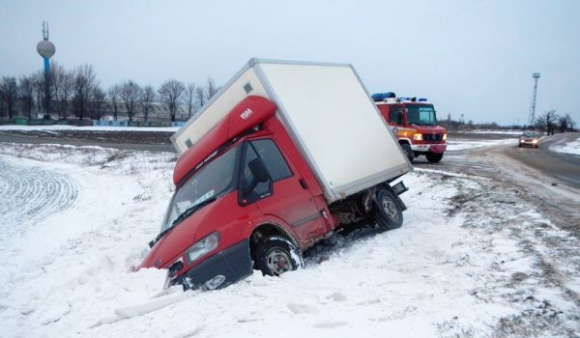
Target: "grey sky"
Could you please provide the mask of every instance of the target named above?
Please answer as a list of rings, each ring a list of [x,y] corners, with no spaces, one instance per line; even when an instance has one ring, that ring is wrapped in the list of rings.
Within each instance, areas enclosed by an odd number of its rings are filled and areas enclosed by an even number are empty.
[[[202,83],[211,76],[218,85],[224,84],[252,57],[291,60],[349,63],[354,65],[369,92],[393,91],[400,95],[426,97],[435,103],[441,119],[450,114],[456,120],[463,114],[466,121],[498,123],[504,125],[527,122],[533,86],[532,72],[540,72],[536,110],[536,115],[555,108],[559,114],[569,113],[579,126],[580,119],[580,0],[493,0],[485,1],[453,0],[342,1],[321,0],[265,1],[180,1],[122,1],[116,0],[80,1],[68,0],[32,1],[0,0],[0,76],[27,75],[42,69],[42,60],[34,48],[41,39],[42,21],[48,21],[51,41],[56,45],[55,60],[70,70],[84,63],[92,64],[103,87],[131,79],[142,85],[158,85],[171,77],[187,83]]]

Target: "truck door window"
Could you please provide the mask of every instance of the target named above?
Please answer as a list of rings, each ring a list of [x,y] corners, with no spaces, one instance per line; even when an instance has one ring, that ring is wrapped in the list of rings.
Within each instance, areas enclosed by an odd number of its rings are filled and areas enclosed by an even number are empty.
[[[403,114],[402,107],[399,105],[394,105],[390,107],[389,113],[389,117],[390,123],[399,124],[399,125],[403,125]]]
[[[292,176],[292,173],[284,158],[277,147],[273,141],[268,139],[251,141],[252,145],[262,159],[272,178],[273,182]]]
[[[272,194],[272,183],[279,180],[292,176],[292,172],[283,157],[279,150],[272,140],[259,140],[248,142],[246,145],[240,175],[241,175],[240,184],[240,202],[243,204],[248,204]],[[263,181],[259,180],[257,176],[252,171],[252,167],[257,159],[262,162],[269,176],[269,180]]]

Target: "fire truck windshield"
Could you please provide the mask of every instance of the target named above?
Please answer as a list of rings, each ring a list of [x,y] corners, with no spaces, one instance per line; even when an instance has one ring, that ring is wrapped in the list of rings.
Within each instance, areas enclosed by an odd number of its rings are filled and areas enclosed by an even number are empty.
[[[433,105],[428,105],[410,104],[406,105],[407,117],[407,122],[409,125],[426,126],[437,126],[435,111]]]
[[[176,224],[193,213],[203,205],[208,203],[217,197],[233,189],[233,180],[236,155],[239,147],[236,147],[229,150],[202,167],[193,175],[186,180],[176,191],[172,199],[162,226],[161,231],[162,232]]]

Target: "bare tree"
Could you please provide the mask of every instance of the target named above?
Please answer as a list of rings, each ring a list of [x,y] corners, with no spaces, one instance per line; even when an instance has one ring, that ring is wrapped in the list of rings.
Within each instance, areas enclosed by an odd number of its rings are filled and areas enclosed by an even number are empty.
[[[566,114],[566,115],[559,118],[558,121],[560,132],[566,132],[574,129],[575,122],[574,122],[569,114]]]
[[[204,87],[202,87],[198,86],[197,88],[196,86],[196,97],[198,108],[200,108],[204,106],[206,102],[206,96]]]
[[[32,120],[32,112],[34,105],[34,80],[32,76],[22,76],[19,80],[19,84],[18,88],[20,101],[22,105],[24,114],[28,120]]]
[[[207,100],[206,101],[210,100],[217,92],[218,89],[216,88],[214,80],[210,77],[207,78],[206,91],[206,95]]]
[[[51,64],[51,75],[52,83],[51,81],[52,88],[51,92],[54,97],[54,109],[60,118],[67,118],[67,110],[71,94],[73,91],[75,77],[73,73],[68,71],[61,65],[53,61]]]
[[[569,114],[566,114],[566,117],[568,121],[568,125],[570,129],[570,130],[574,131],[575,129],[576,123],[571,117]]]
[[[556,112],[556,110],[549,110],[551,111],[544,112],[544,114],[537,118],[536,122],[538,126],[542,128],[547,130],[547,135],[553,135],[556,124],[557,119],[558,121],[558,116]]]
[[[195,91],[196,87],[195,84],[191,83],[187,85],[186,92],[186,100],[188,111],[188,118],[191,118],[194,108],[194,103]]]
[[[95,85],[92,89],[89,96],[88,107],[88,111],[92,119],[100,120],[106,100],[106,95],[99,85]]]
[[[214,81],[211,77],[207,77],[207,81],[205,86],[198,86],[196,89],[196,97],[197,101],[198,109],[202,107],[216,94],[218,89],[215,85]]]
[[[113,110],[113,115],[114,121],[117,121],[118,115],[118,111],[120,96],[121,87],[119,85],[115,84],[116,85],[111,86],[107,92],[107,94],[111,103]]]
[[[144,117],[144,121],[147,122],[149,113],[152,107],[152,104],[155,98],[155,92],[154,88],[150,85],[148,85],[143,88],[142,94],[140,100],[142,110]]]
[[[135,106],[142,94],[142,90],[140,86],[131,80],[129,80],[122,84],[120,90],[120,96],[125,106],[129,119],[129,121],[133,121],[133,117],[135,113]]]
[[[93,66],[88,64],[83,64],[77,68],[75,72],[74,89],[73,105],[75,109],[76,113],[81,121],[87,114],[89,103],[93,89],[97,84],[96,75]]]
[[[44,71],[38,71],[31,75],[34,94],[36,103],[36,112],[39,114],[44,111],[45,99],[45,94]]]
[[[176,113],[181,103],[182,99],[183,92],[185,91],[185,86],[181,82],[174,79],[171,79],[162,84],[158,91],[160,98],[167,106],[170,113],[171,121],[174,122]]]
[[[0,100],[2,104],[5,108],[7,112],[8,119],[12,119],[16,113],[15,108],[18,98],[18,88],[16,78],[12,77],[2,77],[2,81],[0,81]]]

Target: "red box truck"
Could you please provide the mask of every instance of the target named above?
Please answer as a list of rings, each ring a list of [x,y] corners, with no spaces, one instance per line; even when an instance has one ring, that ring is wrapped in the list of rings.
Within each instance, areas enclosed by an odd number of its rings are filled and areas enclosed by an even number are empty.
[[[179,154],[173,177],[176,190],[170,202],[159,234],[150,244],[151,249],[140,266],[168,269],[168,285],[181,284],[186,288],[216,289],[229,285],[259,270],[268,275],[279,275],[302,265],[302,251],[346,228],[375,223],[387,230],[402,226],[405,205],[399,195],[408,189],[398,178],[413,169],[351,65],[279,61],[252,59],[198,114],[191,119],[171,138]]]

